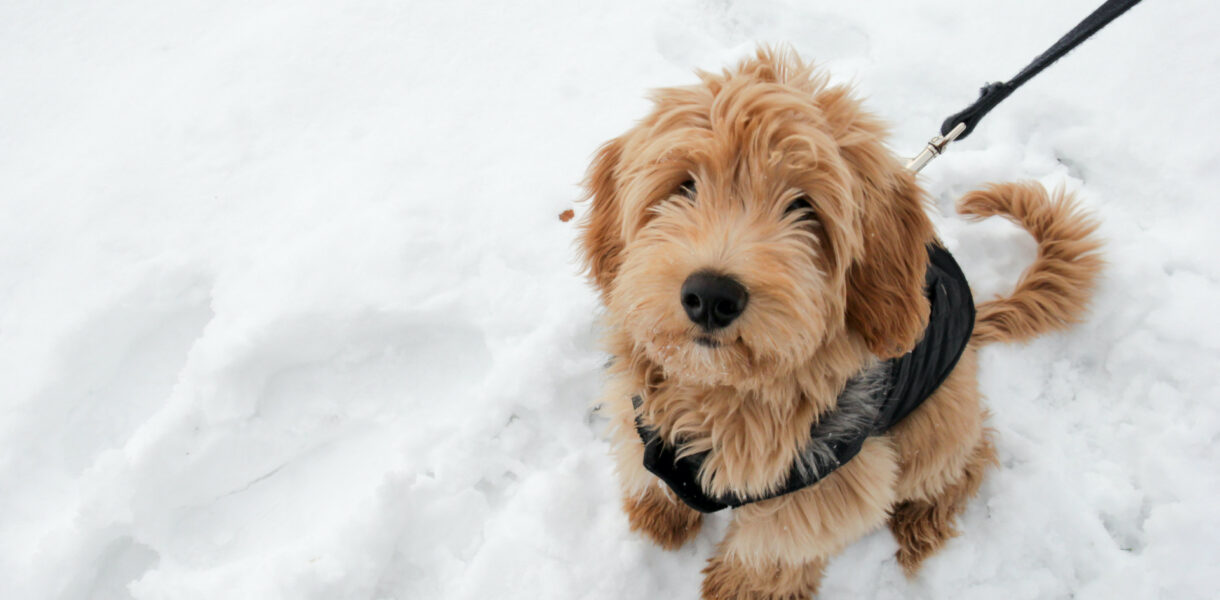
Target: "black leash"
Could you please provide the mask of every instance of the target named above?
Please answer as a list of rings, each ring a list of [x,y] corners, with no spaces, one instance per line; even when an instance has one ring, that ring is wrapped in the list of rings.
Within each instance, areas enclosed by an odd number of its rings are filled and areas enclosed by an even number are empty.
[[[951,141],[967,138],[983,117],[1022,85],[1138,3],[1141,0],[1108,0],[1028,65],[1008,82],[995,82],[987,84],[980,90],[980,98],[965,109],[947,118],[942,124],[939,136],[934,137],[920,154],[908,163],[907,168],[916,173],[935,157],[940,155]]]

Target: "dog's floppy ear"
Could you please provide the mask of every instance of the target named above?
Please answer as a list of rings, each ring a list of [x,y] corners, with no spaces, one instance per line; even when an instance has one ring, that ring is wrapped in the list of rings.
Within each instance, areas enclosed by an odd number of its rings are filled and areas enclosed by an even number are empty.
[[[621,255],[624,243],[621,236],[622,225],[619,205],[617,175],[623,144],[620,138],[616,138],[606,143],[599,149],[587,175],[585,185],[591,207],[582,225],[582,233],[580,241],[585,269],[599,289],[604,301],[608,301],[609,292],[622,260]]]
[[[848,289],[846,319],[848,326],[862,335],[872,352],[882,358],[893,358],[909,352],[921,338],[928,318],[929,305],[923,291],[928,258],[926,245],[933,240],[933,229],[923,209],[921,193],[907,174],[901,173],[892,178],[883,178],[891,184],[883,187],[875,180],[866,180],[862,223],[863,253],[849,268],[847,278]]]
[[[822,90],[814,99],[823,111],[840,152],[851,172],[852,199],[860,209],[859,225],[862,249],[848,269],[846,323],[863,337],[872,352],[882,358],[898,357],[911,350],[921,337],[928,317],[929,305],[923,291],[928,257],[926,245],[934,240],[934,230],[924,211],[923,195],[912,174],[905,170],[884,144],[885,128],[881,122],[864,111],[846,88],[833,87]]]

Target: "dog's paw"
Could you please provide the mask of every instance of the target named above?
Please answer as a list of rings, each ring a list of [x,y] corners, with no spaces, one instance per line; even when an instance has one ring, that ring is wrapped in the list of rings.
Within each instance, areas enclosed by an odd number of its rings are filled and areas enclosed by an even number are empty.
[[[889,522],[891,530],[899,546],[896,557],[907,577],[913,577],[917,574],[924,559],[944,545],[947,540],[957,535],[957,531],[952,524],[952,513],[945,510],[937,510],[936,506],[929,503],[906,501],[895,507]]]
[[[702,600],[807,600],[816,595],[824,570],[824,561],[820,560],[800,565],[790,565],[776,562],[769,566],[760,568],[746,565],[733,559],[722,556],[711,558],[703,571],[705,578],[702,585]]]
[[[670,498],[657,487],[647,489],[642,495],[624,498],[624,508],[632,530],[642,532],[665,550],[675,550],[694,537],[699,532],[702,522],[702,515],[675,499]]]

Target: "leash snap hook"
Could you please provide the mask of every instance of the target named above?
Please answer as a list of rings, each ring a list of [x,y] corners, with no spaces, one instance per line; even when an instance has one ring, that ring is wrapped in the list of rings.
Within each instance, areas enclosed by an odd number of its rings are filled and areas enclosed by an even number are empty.
[[[906,168],[913,173],[917,173],[935,158],[943,153],[948,144],[954,141],[966,130],[967,126],[966,122],[960,122],[951,130],[946,134],[934,136],[928,143],[924,149],[907,163]]]

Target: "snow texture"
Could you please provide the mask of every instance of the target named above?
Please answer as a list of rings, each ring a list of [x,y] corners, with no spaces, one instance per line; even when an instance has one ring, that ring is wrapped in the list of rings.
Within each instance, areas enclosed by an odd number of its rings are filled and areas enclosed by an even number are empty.
[[[644,115],[648,88],[694,82],[694,68],[719,69],[748,54],[758,42],[786,42],[856,87],[893,126],[895,151],[911,155],[986,82],[1009,77],[1095,7],[1098,0],[823,2],[818,0],[545,2],[238,1],[97,3],[16,1],[0,4],[0,562],[0,598],[196,598],[545,599],[696,598],[701,569],[729,519],[718,513],[691,546],[669,554],[627,531],[594,400],[605,357],[596,346],[598,303],[574,263],[575,226],[556,217],[580,198],[578,183],[594,149]],[[936,223],[983,299],[1007,291],[1034,253],[1030,237],[1003,221],[968,224],[951,212],[954,199],[985,182],[1031,178],[1076,191],[1101,220],[1109,265],[1089,321],[1067,333],[983,351],[980,365],[1002,462],[963,517],[962,532],[911,581],[903,578],[885,530],[865,537],[831,562],[823,587],[824,598],[1214,598],[1220,576],[1220,291],[1219,190],[1220,5],[1204,0],[1143,3],[1010,98],[920,177],[936,201]]]

